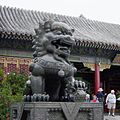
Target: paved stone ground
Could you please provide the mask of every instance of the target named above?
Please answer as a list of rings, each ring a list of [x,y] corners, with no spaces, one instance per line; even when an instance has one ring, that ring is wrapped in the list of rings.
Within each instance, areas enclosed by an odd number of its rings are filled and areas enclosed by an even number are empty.
[[[104,120],[120,120],[120,115],[115,115],[115,117],[106,115],[104,115]]]

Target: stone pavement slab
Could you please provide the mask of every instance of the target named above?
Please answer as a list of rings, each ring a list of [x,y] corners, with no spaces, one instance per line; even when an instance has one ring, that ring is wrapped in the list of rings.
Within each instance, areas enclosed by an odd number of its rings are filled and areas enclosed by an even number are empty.
[[[120,120],[120,115],[115,115],[115,117],[111,116],[104,115],[104,120]]]

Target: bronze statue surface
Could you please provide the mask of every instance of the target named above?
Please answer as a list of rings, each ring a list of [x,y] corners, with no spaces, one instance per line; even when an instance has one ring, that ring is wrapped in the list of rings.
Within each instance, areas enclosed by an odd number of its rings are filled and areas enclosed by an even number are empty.
[[[33,49],[35,50],[33,54],[33,61],[31,64],[29,69],[31,73],[30,79],[27,85],[30,89],[27,93],[25,90],[25,95],[33,95],[32,96],[32,100],[36,99],[35,101],[47,100],[54,101],[74,101],[74,94],[78,91],[75,89],[81,88],[85,88],[84,84],[77,81],[77,83],[74,78],[74,74],[77,70],[76,69],[70,62],[68,58],[70,54],[70,49],[75,43],[74,37],[73,34],[74,30],[69,26],[65,23],[51,20],[48,20],[43,22],[39,23],[39,28],[35,30],[35,34],[36,32],[35,38],[33,41]],[[29,96],[28,97],[29,100]]]

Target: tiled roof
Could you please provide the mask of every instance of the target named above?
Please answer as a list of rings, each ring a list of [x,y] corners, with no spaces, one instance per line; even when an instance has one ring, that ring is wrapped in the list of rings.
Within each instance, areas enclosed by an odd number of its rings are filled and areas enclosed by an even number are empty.
[[[99,47],[107,49],[120,50],[120,25],[116,24],[112,24],[103,22],[96,21],[87,19],[83,17],[76,17],[66,16],[49,13],[33,11],[20,9],[14,8],[4,7],[0,6],[0,32],[3,33],[11,34],[19,38],[21,36],[26,36],[26,39],[34,35],[34,28],[38,27],[38,25],[39,21],[44,20],[46,17],[47,19],[56,18],[60,20],[58,21],[64,21],[73,28],[75,29],[75,31],[76,45],[82,46]]]

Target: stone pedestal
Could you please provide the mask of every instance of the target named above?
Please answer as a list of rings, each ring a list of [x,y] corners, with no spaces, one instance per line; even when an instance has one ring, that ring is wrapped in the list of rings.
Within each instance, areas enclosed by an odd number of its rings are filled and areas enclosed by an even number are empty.
[[[11,112],[10,116],[11,120],[103,120],[103,104],[101,103],[88,103],[82,102],[84,103],[78,102],[32,102],[26,103],[28,102],[24,102],[22,103],[17,103],[12,105],[11,108]]]

